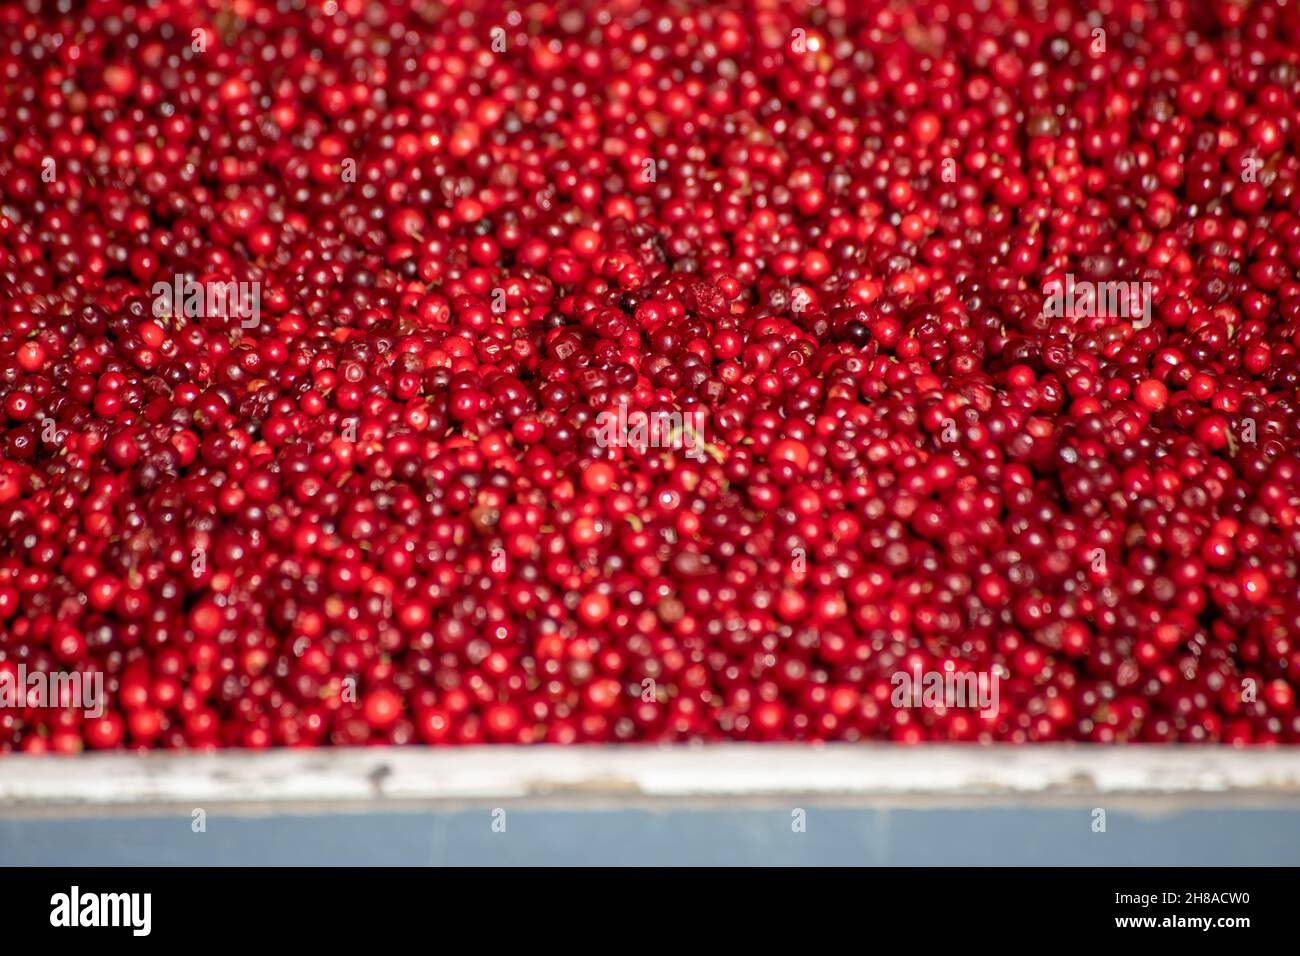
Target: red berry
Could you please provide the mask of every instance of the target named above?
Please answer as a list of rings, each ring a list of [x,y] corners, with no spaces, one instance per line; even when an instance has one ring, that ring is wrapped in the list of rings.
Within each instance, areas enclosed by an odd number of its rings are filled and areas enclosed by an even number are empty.
[[[366,721],[372,728],[383,729],[391,725],[401,715],[403,707],[401,698],[393,691],[381,688],[367,694],[364,699],[363,710]]]

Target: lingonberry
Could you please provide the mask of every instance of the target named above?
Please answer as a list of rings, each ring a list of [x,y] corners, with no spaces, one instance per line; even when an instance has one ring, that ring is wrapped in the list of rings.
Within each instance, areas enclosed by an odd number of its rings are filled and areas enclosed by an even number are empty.
[[[752,28],[724,3],[534,13],[501,43],[493,28],[518,16],[497,0],[453,20],[413,18],[401,3],[341,4],[325,30],[312,11],[270,4],[185,50],[194,25],[166,5],[135,16],[104,0],[93,17],[17,4],[0,13],[0,155],[0,668],[102,672],[108,711],[85,719],[63,704],[5,714],[0,749],[35,753],[134,748],[713,740],[1300,742],[1296,709],[1300,490],[1300,218],[1296,211],[1300,80],[1280,4],[1165,4],[1136,31],[1124,11],[1060,11],[1048,22],[1017,9],[867,0],[824,17],[790,4]],[[891,679],[912,670],[997,676],[1004,684],[998,711],[893,704]],[[1047,288],[1067,278],[1103,289],[1091,308],[1048,309]],[[1097,26],[1112,38],[1104,54],[1090,49]]]

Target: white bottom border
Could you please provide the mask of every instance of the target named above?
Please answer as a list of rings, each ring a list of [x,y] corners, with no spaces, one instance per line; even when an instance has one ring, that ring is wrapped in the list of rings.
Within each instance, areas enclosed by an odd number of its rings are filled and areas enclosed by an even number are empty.
[[[1019,747],[719,744],[664,747],[631,746],[411,748],[233,751],[210,754],[90,754],[74,758],[11,756],[0,758],[0,808],[65,805],[224,804],[511,799],[564,795],[588,798],[641,799],[753,798],[798,794],[814,796],[886,797],[912,794],[943,797],[995,796],[1037,798],[1067,795],[1114,794],[1197,795],[1260,794],[1300,799],[1300,747],[1259,749],[1183,746],[1023,746]]]

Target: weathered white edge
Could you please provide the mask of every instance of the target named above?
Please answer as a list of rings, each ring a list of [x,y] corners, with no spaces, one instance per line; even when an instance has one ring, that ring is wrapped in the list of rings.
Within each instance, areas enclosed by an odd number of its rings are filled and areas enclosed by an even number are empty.
[[[576,747],[372,748],[313,751],[226,752],[218,754],[87,755],[75,758],[8,756],[0,759],[0,806],[317,802],[374,800],[509,799],[558,793],[659,798],[755,797],[794,793],[816,795],[1036,795],[1096,793],[1215,794],[1254,792],[1300,797],[1300,747],[1248,750],[1208,747],[897,747],[885,745],[804,746],[725,744],[700,747]]]

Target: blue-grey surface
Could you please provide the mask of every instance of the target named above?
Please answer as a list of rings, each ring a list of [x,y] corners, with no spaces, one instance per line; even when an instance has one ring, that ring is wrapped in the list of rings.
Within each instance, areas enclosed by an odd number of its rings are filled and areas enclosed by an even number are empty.
[[[910,809],[807,806],[806,832],[793,832],[791,808],[702,809],[676,806],[662,809],[506,809],[505,832],[493,832],[493,808],[477,808],[259,816],[207,814],[205,833],[192,833],[190,813],[142,817],[0,817],[0,865],[903,865],[1073,865],[1096,866],[1171,865],[1300,865],[1300,812],[1294,809],[1194,808],[1157,813],[1109,811],[1104,833],[1093,832],[1090,808],[972,807]]]

